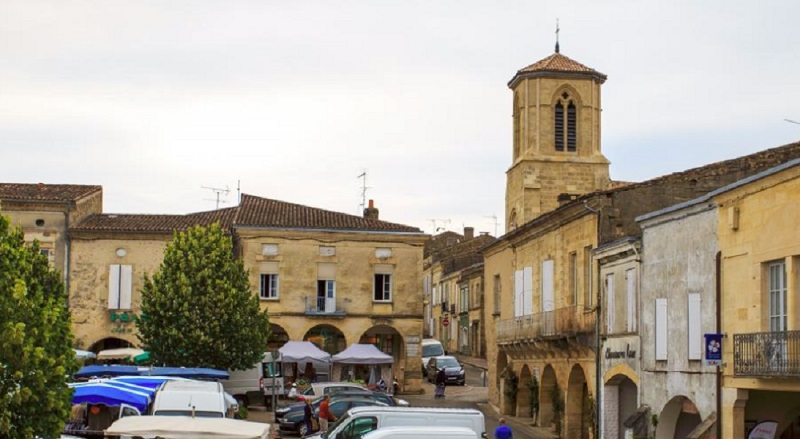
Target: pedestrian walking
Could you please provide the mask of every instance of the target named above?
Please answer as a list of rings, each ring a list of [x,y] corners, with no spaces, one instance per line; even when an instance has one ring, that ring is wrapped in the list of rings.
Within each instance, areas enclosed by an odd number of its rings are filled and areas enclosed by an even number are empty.
[[[329,422],[336,422],[336,418],[330,410],[329,401],[330,403],[330,393],[323,396],[323,400],[320,404],[319,409],[319,423],[321,432],[327,432]]]
[[[505,419],[501,417],[499,420],[499,424],[494,431],[494,435],[495,439],[512,439],[512,431],[510,427],[506,423]]]
[[[307,434],[311,434],[315,431],[313,423],[314,418],[313,407],[312,409],[310,398],[304,398],[305,405],[304,408],[304,421],[306,429]]]
[[[435,398],[445,398],[446,375],[445,368],[443,367],[437,372],[435,380],[436,385],[436,389]]]

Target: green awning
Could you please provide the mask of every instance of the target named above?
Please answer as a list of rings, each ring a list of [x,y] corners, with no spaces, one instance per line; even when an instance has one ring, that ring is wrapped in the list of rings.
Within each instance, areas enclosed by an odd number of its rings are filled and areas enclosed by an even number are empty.
[[[133,360],[135,364],[141,364],[148,363],[150,360],[150,352],[148,351],[144,351],[144,352],[140,354],[133,357]]]

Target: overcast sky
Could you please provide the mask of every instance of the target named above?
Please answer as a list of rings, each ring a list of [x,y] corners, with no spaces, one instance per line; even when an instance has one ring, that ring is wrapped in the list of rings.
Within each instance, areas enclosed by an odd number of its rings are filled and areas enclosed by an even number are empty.
[[[553,53],[556,17],[560,22],[561,53],[609,76],[603,88],[602,150],[611,163],[612,180],[640,181],[800,140],[800,118],[800,2],[793,0],[763,2],[734,0],[606,1],[412,1],[192,0],[66,1],[0,0],[0,182],[102,184],[106,213],[186,213],[215,209],[215,192],[204,187],[230,189],[219,207],[235,206],[239,181],[243,193],[359,215],[363,180],[357,177],[366,171],[366,199],[374,199],[383,220],[416,226],[431,234],[435,226],[456,231],[471,225],[479,232],[503,233],[505,172],[511,163],[511,93],[506,84],[518,70]]]

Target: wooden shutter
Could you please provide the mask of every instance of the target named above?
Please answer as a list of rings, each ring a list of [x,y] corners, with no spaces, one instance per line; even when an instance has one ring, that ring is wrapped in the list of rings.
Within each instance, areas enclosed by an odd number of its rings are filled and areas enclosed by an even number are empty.
[[[120,285],[119,289],[120,293],[119,300],[119,308],[128,310],[131,309],[132,293],[132,265],[120,265]]]
[[[518,317],[522,316],[523,310],[523,287],[524,277],[523,270],[516,270],[514,274],[514,316]]]
[[[614,274],[608,274],[606,277],[606,298],[607,302],[606,307],[606,313],[607,333],[610,334],[614,333],[616,308],[615,297],[616,292],[615,289],[615,281]]]
[[[554,285],[554,260],[546,260],[542,262],[542,310],[546,312],[555,310]]]
[[[702,353],[701,314],[701,307],[702,301],[700,293],[690,293],[688,296],[688,310],[687,314],[688,334],[688,360],[702,360]]]
[[[667,298],[658,298],[655,302],[656,311],[655,314],[655,360],[667,360],[667,332],[668,328],[667,321]]]
[[[108,300],[108,309],[119,309],[120,303],[120,265],[114,264],[109,266]]]
[[[532,283],[532,267],[524,267],[523,272],[523,306],[522,315],[532,315],[533,313],[532,300],[533,296]]]

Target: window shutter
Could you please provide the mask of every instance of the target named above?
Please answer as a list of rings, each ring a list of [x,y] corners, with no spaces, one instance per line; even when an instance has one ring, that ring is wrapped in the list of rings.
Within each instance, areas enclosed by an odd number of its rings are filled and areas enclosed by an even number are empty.
[[[634,269],[630,269],[626,271],[627,294],[627,332],[635,332],[637,327],[637,284],[638,286],[637,277],[637,271]]]
[[[131,309],[132,293],[132,265],[121,265],[120,274],[120,284],[119,309]]]
[[[554,283],[554,260],[546,260],[542,262],[542,311],[548,312],[555,310]]]
[[[113,264],[109,268],[108,300],[108,309],[119,309],[120,301],[120,265]]]
[[[532,315],[533,313],[532,300],[533,296],[532,277],[532,267],[524,267],[523,272],[523,304],[522,315]]]
[[[607,333],[610,334],[614,333],[616,308],[615,299],[616,290],[615,292],[615,281],[614,274],[608,274],[606,277],[606,292],[607,306],[606,313]]]
[[[655,333],[655,360],[667,360],[667,332],[668,328],[667,323],[667,298],[658,298],[655,302],[656,309],[655,318],[656,316]]]
[[[516,270],[514,277],[514,316],[518,317],[522,316],[523,310],[523,289],[524,275],[522,270]]]
[[[688,311],[687,315],[688,327],[688,360],[702,360],[702,346],[701,341],[702,336],[701,331],[701,306],[702,302],[700,293],[690,293],[688,296]]]

